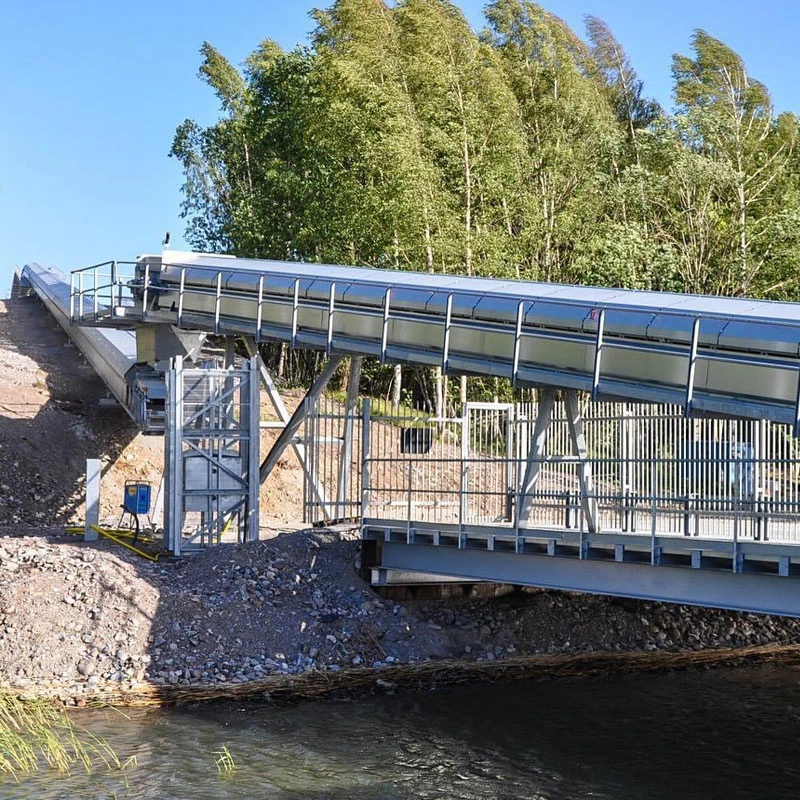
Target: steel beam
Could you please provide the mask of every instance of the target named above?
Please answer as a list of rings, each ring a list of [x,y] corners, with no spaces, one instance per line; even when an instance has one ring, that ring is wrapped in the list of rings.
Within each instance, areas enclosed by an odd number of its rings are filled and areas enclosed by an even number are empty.
[[[520,507],[517,512],[520,524],[529,521],[533,505],[533,494],[540,475],[546,448],[547,434],[551,421],[553,409],[556,397],[556,389],[548,387],[540,390],[537,414],[533,435],[531,439],[525,473],[522,483],[520,495]]]
[[[380,567],[473,579],[682,604],[705,606],[732,610],[800,617],[800,581],[795,578],[737,573],[725,570],[698,569],[551,556],[421,545],[408,545],[401,542],[383,542]]]
[[[272,471],[286,447],[290,444],[309,413],[329,382],[344,360],[344,356],[335,356],[330,359],[305,396],[302,402],[290,419],[262,463],[260,469],[260,477],[262,484]]]
[[[593,533],[598,531],[598,511],[587,446],[577,393],[573,390],[565,390],[564,397],[569,433],[574,455],[579,458],[578,471],[581,508],[589,532]]]
[[[337,490],[337,519],[344,519],[349,516],[346,512],[353,447],[353,437],[355,416],[357,409],[362,361],[361,357],[352,357],[350,367],[345,406],[345,411]]]
[[[281,429],[285,429],[286,424],[290,421],[291,416],[269,371],[259,353],[257,345],[253,337],[243,337],[243,342],[249,357],[256,357],[261,382],[276,413],[279,418]],[[307,482],[326,519],[333,519],[332,510],[323,486],[309,463],[305,443],[292,441],[291,445],[304,473]]]

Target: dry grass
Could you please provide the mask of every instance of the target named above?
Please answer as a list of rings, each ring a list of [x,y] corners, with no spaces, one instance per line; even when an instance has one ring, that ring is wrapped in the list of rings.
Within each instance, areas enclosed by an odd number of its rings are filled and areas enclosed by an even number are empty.
[[[412,691],[474,683],[519,680],[563,679],[596,677],[601,675],[667,671],[760,663],[800,664],[800,645],[767,645],[741,648],[722,648],[699,651],[603,652],[525,656],[494,661],[467,662],[442,660],[374,669],[361,667],[332,672],[317,671],[299,675],[275,675],[261,680],[235,684],[220,684],[196,686],[143,684],[130,687],[106,687],[94,697],[83,696],[87,705],[150,706],[168,703],[255,698],[267,696],[276,701],[296,702],[316,700],[343,693],[364,693],[374,689],[377,678]]]

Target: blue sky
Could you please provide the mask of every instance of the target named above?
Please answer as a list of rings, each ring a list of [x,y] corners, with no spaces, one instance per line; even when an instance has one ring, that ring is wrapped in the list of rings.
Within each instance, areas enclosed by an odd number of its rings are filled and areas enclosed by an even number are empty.
[[[179,217],[181,173],[175,161],[167,157],[176,126],[187,116],[208,124],[217,114],[212,93],[196,78],[201,43],[207,39],[237,64],[265,38],[272,38],[288,49],[305,40],[312,26],[308,11],[327,2],[257,0],[182,0],[119,2],[104,0],[0,0],[0,234],[0,298],[7,294],[13,267],[33,260],[65,270],[109,259],[131,259],[141,252],[158,251],[165,230],[171,230],[174,248],[183,245],[183,224]],[[580,32],[584,13],[603,18],[627,50],[650,95],[670,106],[670,63],[673,52],[688,53],[691,31],[700,26],[741,53],[751,73],[771,89],[777,110],[800,111],[800,88],[795,57],[800,26],[800,5],[788,0],[763,0],[758,5],[742,0],[672,0],[658,3],[627,0],[551,0],[543,4]],[[459,4],[476,29],[482,26],[482,0],[463,0]]]

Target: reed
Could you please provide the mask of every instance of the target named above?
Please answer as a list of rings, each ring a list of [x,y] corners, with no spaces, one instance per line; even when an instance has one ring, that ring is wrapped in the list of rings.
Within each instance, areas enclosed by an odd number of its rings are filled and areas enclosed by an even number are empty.
[[[0,696],[0,771],[17,779],[22,775],[38,771],[42,764],[68,775],[76,768],[89,772],[95,765],[100,764],[108,768],[121,770],[124,766],[110,746],[98,736],[74,724],[65,709],[44,699],[23,700],[8,691],[1,691]]]
[[[232,755],[227,746],[223,745],[221,749],[215,752],[215,761],[219,775],[230,774],[235,769],[236,765]]]

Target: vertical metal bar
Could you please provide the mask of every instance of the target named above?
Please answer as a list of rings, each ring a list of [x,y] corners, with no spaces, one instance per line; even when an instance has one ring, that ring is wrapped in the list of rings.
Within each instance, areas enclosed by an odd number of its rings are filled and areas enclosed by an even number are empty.
[[[797,384],[795,408],[793,427],[793,434],[795,438],[800,438],[800,368],[796,370],[797,380]]]
[[[447,296],[446,306],[446,310],[442,351],[442,370],[443,374],[447,374],[448,369],[450,333],[452,310],[452,292]]]
[[[291,347],[295,348],[296,344],[298,325],[299,293],[300,278],[298,277],[294,279],[293,290],[293,300],[291,326]]]
[[[390,317],[391,288],[387,288],[384,296],[382,334],[381,340],[380,363],[385,363],[388,340],[388,332]]]
[[[729,462],[729,470],[733,473],[734,484],[733,491],[733,554],[732,571],[736,573],[740,572],[739,555],[739,538],[741,486],[741,471],[736,469],[736,462],[738,462],[740,467],[742,463],[732,452],[729,457],[733,463]],[[731,465],[735,469],[730,469]]]
[[[505,470],[505,484],[504,489],[507,494],[511,492],[512,488],[516,489],[516,484],[514,470],[515,429],[516,409],[514,404],[507,407],[506,427]]]
[[[599,313],[596,337],[592,389],[591,395],[593,401],[597,401],[599,389],[604,330],[605,312],[604,307]]]
[[[167,518],[165,526],[165,538],[168,549],[176,556],[180,556],[183,530],[183,499],[184,487],[182,458],[183,460],[183,359],[178,355],[174,359],[168,374],[167,400],[168,408],[168,422],[167,427],[168,435],[165,442],[167,453],[166,461],[169,465],[167,480],[166,497]]]
[[[349,516],[345,511],[349,496],[349,482],[353,448],[353,432],[357,407],[362,359],[361,357],[352,357],[351,362],[344,413],[345,413],[338,479],[337,508],[337,519],[343,519]]]
[[[148,260],[145,264],[143,290],[142,308],[141,317],[143,323],[146,319],[150,284],[150,264]]]
[[[264,278],[263,274],[259,277],[258,286],[258,301],[257,312],[256,329],[255,336],[258,341],[261,337],[261,333],[263,314],[263,300]]]
[[[182,324],[185,289],[185,276],[186,268],[182,266],[181,271],[179,289],[178,307],[177,314],[177,326],[181,328]]]
[[[700,321],[699,317],[694,320],[692,334],[687,375],[687,382],[684,406],[684,415],[689,416],[691,412],[693,397],[696,367],[699,341]]]
[[[215,334],[219,334],[221,295],[222,277],[222,273],[220,270],[217,274],[214,320],[214,330]]]
[[[411,530],[412,508],[412,492],[413,470],[413,459],[409,459],[407,462],[408,473],[407,496],[407,525],[406,536],[407,544],[411,544]]]
[[[115,307],[114,298],[115,288],[118,283],[117,267],[118,267],[116,259],[111,261],[111,280],[109,290],[109,301],[110,313],[114,316],[114,305]],[[119,305],[121,305],[120,301]]]
[[[248,541],[255,541],[259,539],[260,533],[260,478],[259,474],[260,458],[260,399],[259,360],[257,356],[252,356],[247,363],[248,368],[245,376],[247,381],[248,401],[247,415],[242,414],[241,425],[246,418],[248,423],[247,438],[247,448],[248,462],[247,480],[248,498],[246,528]]]
[[[75,323],[75,273],[71,271],[70,276],[70,321]]]
[[[371,403],[370,397],[364,397],[362,403],[362,423],[361,456],[361,481],[362,485],[361,498],[361,521],[363,526],[365,519],[368,515],[370,501],[371,479]]]
[[[468,461],[470,449],[469,448],[469,438],[470,434],[469,427],[469,408],[467,404],[462,405],[461,426],[460,478],[459,489],[459,501],[458,505],[459,513],[458,525],[459,539],[459,547],[461,547],[462,532],[464,520],[467,515],[468,490],[469,482],[469,468]]]
[[[651,560],[651,565],[656,566],[656,541],[657,519],[657,494],[655,489],[657,478],[657,466],[654,456],[651,459]]]
[[[524,301],[520,301],[517,310],[512,367],[512,387],[516,387],[518,376],[521,342],[521,337],[524,314]]]
[[[101,267],[95,267],[92,271],[93,290],[92,295],[92,317],[96,323],[98,319],[97,308],[100,303],[100,294],[97,285],[97,272]]]
[[[117,306],[122,308],[122,280],[118,273],[118,264],[116,260],[112,262],[112,295],[113,297],[114,287],[116,287],[117,295]]]
[[[336,281],[335,281],[331,283],[330,290],[328,314],[327,339],[326,344],[326,354],[330,356],[332,347],[335,304]]]
[[[79,274],[79,321],[83,320],[84,308],[84,274],[85,274],[82,270]]]

